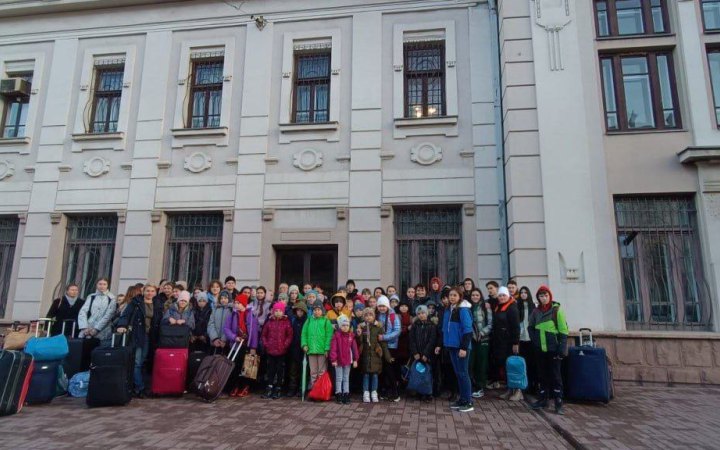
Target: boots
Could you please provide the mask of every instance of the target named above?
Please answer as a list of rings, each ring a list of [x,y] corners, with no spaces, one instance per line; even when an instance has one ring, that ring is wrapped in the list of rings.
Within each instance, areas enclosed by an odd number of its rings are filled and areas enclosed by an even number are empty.
[[[564,415],[563,402],[562,398],[558,396],[559,397],[555,397],[555,410],[556,414],[560,415]]]
[[[547,407],[548,403],[547,399],[546,392],[541,390],[538,396],[538,400],[531,405],[531,408],[535,410],[543,409]]]
[[[339,392],[335,394],[335,399],[337,404],[342,404],[343,402],[343,394]]]
[[[273,391],[273,387],[272,385],[268,385],[264,393],[261,397],[264,399],[268,399],[272,398]]]
[[[281,388],[280,386],[276,386],[273,391],[272,395],[272,399],[275,400],[281,398]]]
[[[351,403],[350,397],[350,393],[344,393],[343,396],[342,402],[343,404],[347,404]]]

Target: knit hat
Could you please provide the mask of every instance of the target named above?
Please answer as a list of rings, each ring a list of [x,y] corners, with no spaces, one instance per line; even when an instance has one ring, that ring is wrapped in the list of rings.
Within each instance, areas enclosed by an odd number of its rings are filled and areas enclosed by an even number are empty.
[[[384,306],[388,308],[390,308],[390,304],[389,300],[386,296],[382,295],[378,297],[377,302],[377,306]]]
[[[287,302],[288,300],[288,294],[286,293],[281,293],[279,294],[278,295],[278,299],[279,301],[283,301]]]
[[[400,299],[398,295],[396,294],[392,294],[389,299],[391,303],[394,300],[400,303]]]
[[[238,294],[235,299],[235,302],[238,303],[242,304],[243,306],[247,306],[249,298],[247,294]]]
[[[191,296],[191,295],[188,291],[182,290],[178,295],[178,301],[182,300],[189,301]]]
[[[225,278],[225,283],[228,283],[229,281],[236,282],[236,281],[235,277],[234,277],[230,275]]]
[[[299,309],[302,310],[307,316],[308,310],[307,306],[304,301],[299,301],[295,303],[292,309],[295,310]]]
[[[225,290],[222,290],[219,295],[219,297],[225,297],[229,299],[230,299],[231,295],[229,291]]]
[[[288,294],[293,291],[297,291],[298,293],[300,292],[298,286],[296,285],[290,285],[288,289]]]
[[[320,300],[316,300],[313,304],[313,309],[321,308],[324,312],[325,309],[324,308],[323,302]]]
[[[508,288],[504,286],[502,286],[498,289],[497,296],[503,295],[503,294],[509,297],[510,295]]]
[[[435,301],[431,299],[431,300],[428,301],[425,306],[427,306],[429,308],[431,305],[434,309],[437,305]]]
[[[314,294],[317,300],[319,298],[319,294],[317,291],[313,290],[310,290],[305,294],[305,298],[307,298],[312,294],[313,296]],[[322,304],[322,301],[321,302]]]
[[[273,304],[272,309],[273,312],[277,310],[279,310],[283,312],[285,311],[285,305],[281,302],[275,302],[277,303]]]
[[[337,321],[338,327],[342,327],[344,325],[348,325],[350,324],[350,320],[345,316],[344,315],[340,315],[337,319]]]
[[[208,297],[207,292],[203,291],[202,291],[197,294],[196,295],[196,299],[198,302],[203,301],[208,301]]]
[[[365,309],[365,305],[362,303],[360,302],[356,302],[354,306],[354,311],[361,311]]]
[[[423,313],[428,314],[428,310],[427,306],[423,305],[419,305],[416,309],[415,311],[416,315],[422,312]]]

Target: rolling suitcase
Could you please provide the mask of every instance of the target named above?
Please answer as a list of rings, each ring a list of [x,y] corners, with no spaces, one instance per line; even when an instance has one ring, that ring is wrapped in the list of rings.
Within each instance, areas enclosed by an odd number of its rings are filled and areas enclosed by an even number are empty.
[[[595,346],[590,329],[580,328],[580,345],[568,348],[567,364],[566,397],[572,400],[609,403],[613,395],[613,387],[612,376],[605,349]],[[588,332],[589,340],[585,341],[585,332]]]
[[[57,395],[59,370],[62,362],[58,361],[35,361],[34,368],[31,378],[25,401],[29,405],[48,403]]]
[[[72,320],[65,320],[62,325],[62,334],[65,335],[65,327],[68,322],[72,323],[71,334],[67,337],[68,349],[68,354],[64,361],[63,366],[66,376],[70,378],[77,373],[88,371],[90,366],[92,351],[101,344],[98,338],[75,338],[76,322]]]
[[[186,377],[188,362],[188,348],[158,348],[155,353],[152,377],[152,385],[151,390],[154,395],[181,395],[185,392],[186,384]]]
[[[212,402],[219,397],[228,381],[235,366],[235,360],[242,346],[242,341],[233,345],[227,357],[220,355],[214,355],[206,357],[202,362],[194,379],[192,388],[198,396],[208,402]]]
[[[112,336],[111,347],[99,347],[93,350],[91,356],[90,375],[86,401],[88,407],[113,406],[122,406],[127,404],[131,401],[133,385],[133,375],[135,354],[133,346],[126,346],[126,334],[123,334],[122,347],[115,347],[115,335]]]
[[[171,348],[173,349],[188,348],[191,333],[189,327],[184,325],[161,325],[160,330],[159,348]]]
[[[188,387],[188,390],[191,390],[193,382],[200,366],[202,365],[202,361],[209,355],[203,351],[196,350],[189,353],[186,383]]]
[[[0,416],[12,415],[20,412],[24,404],[29,387],[33,370],[34,362],[32,356],[20,351],[10,351],[4,350],[0,352]]]

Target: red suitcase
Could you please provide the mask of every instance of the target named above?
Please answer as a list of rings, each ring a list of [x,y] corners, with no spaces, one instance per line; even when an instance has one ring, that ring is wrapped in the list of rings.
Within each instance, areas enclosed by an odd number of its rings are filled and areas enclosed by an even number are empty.
[[[186,375],[188,363],[188,349],[178,349],[162,348],[156,350],[154,359],[151,390],[153,394],[160,395],[181,395],[185,392],[186,384]]]

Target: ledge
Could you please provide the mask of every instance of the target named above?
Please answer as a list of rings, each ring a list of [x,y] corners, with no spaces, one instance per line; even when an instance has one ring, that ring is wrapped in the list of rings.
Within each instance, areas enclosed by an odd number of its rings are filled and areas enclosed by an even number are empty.
[[[700,162],[720,162],[720,147],[715,147],[706,146],[702,147],[688,147],[676,154],[680,163],[685,164]]]
[[[701,331],[694,332],[690,331],[604,331],[600,332],[593,332],[593,339],[602,338],[629,339],[667,339],[690,340],[720,340],[720,333]],[[578,331],[571,331],[570,336],[579,336]]]
[[[116,140],[120,140],[124,139],[125,133],[123,132],[114,132],[110,133],[94,133],[72,134],[72,141],[99,141]]]
[[[19,138],[0,138],[0,146],[23,145],[30,144],[32,138],[28,137],[21,137]]]
[[[652,134],[675,133],[679,133],[688,132],[689,130],[685,128],[669,129],[662,129],[645,128],[641,129],[634,130],[612,131],[606,131],[604,135],[611,136],[626,136],[635,135]]]
[[[458,120],[457,116],[445,116],[443,117],[419,118],[396,118],[394,121],[395,127],[421,127],[443,125],[453,125],[457,124]]]
[[[226,136],[228,133],[228,127],[217,127],[213,128],[177,128],[171,129],[171,132],[174,137],[189,137],[212,136]]]
[[[339,126],[339,122],[326,122],[324,123],[295,123],[279,124],[278,126],[281,133],[288,132],[320,131],[330,130],[337,130]]]

